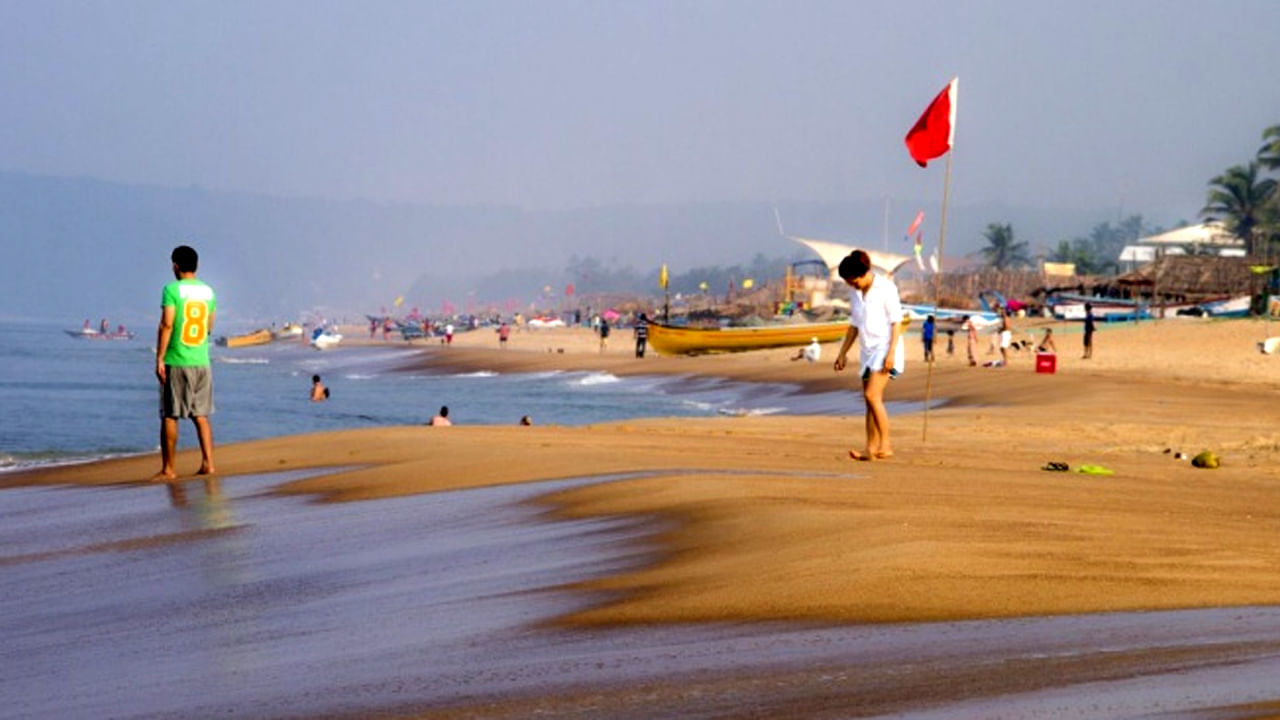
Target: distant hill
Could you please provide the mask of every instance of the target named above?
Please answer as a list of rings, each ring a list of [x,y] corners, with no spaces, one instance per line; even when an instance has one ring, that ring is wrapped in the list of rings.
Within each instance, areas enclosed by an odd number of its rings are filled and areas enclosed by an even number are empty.
[[[202,253],[201,275],[218,289],[222,322],[234,325],[297,318],[302,310],[325,308],[354,315],[390,304],[397,295],[405,295],[407,304],[434,311],[445,298],[461,307],[466,298],[529,301],[546,285],[566,282],[565,269],[570,255],[597,257],[605,266],[633,268],[643,276],[664,261],[674,268],[746,263],[758,252],[770,257],[795,255],[799,246],[779,238],[769,202],[602,206],[562,211],[537,211],[495,206],[448,207],[315,198],[288,198],[190,188],[142,186],[87,179],[0,172],[0,318],[38,318],[74,324],[104,316],[132,324],[153,322],[161,285],[170,278],[167,254],[176,243],[190,243]],[[1115,218],[1115,210],[1041,210],[990,205],[951,208],[948,256],[974,251],[987,222],[1011,222],[1019,239],[1031,241],[1034,250],[1089,231],[1093,224]],[[846,203],[783,203],[782,212],[789,233],[882,247],[882,208],[878,200]],[[890,237],[890,250],[910,251],[899,235]],[[925,236],[930,248],[936,240],[936,225]]]

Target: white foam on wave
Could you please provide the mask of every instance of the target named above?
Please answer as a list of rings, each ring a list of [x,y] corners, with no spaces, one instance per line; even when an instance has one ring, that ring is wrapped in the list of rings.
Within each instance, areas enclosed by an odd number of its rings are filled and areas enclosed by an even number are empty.
[[[499,373],[492,371],[478,371],[466,373],[457,374],[450,376],[456,378],[481,378],[496,377]]]
[[[751,417],[772,415],[786,412],[787,409],[782,407],[764,407],[762,408],[723,408],[718,410],[719,414],[738,417]]]
[[[564,374],[565,371],[561,370],[553,370],[549,371],[544,371],[525,374],[525,378],[535,380],[552,378]]]
[[[217,361],[221,363],[230,364],[240,364],[265,365],[270,363],[269,358],[255,357],[238,358],[222,357],[218,357]]]
[[[590,386],[615,383],[620,382],[619,378],[607,372],[593,372],[574,381],[574,385],[585,386]]]
[[[368,380],[375,379],[376,375],[352,373],[342,375],[343,379],[360,381],[361,380]]]

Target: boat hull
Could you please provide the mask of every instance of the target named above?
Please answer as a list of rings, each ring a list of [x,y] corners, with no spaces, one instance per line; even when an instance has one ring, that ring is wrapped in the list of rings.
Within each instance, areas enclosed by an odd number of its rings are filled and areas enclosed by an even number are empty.
[[[682,355],[746,351],[782,347],[807,345],[815,336],[820,343],[839,341],[843,338],[849,326],[847,320],[829,323],[714,329],[681,328],[650,322],[648,338],[649,345],[656,351],[665,355]]]
[[[98,340],[132,340],[135,334],[131,332],[119,332],[103,333],[92,330],[63,330],[66,334],[73,338],[79,339]]]
[[[268,330],[263,329],[243,335],[220,338],[215,343],[219,345],[230,348],[242,347],[260,345],[270,343],[274,338],[273,334]]]

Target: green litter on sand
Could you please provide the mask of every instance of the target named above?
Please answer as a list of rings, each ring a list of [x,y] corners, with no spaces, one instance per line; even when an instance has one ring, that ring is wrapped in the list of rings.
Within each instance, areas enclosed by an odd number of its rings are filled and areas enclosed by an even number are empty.
[[[1206,469],[1215,469],[1220,467],[1220,460],[1218,456],[1211,451],[1205,450],[1198,454],[1192,459],[1191,463],[1194,467]]]
[[[1090,464],[1084,464],[1077,467],[1077,472],[1092,475],[1113,475],[1114,471],[1103,466]]]

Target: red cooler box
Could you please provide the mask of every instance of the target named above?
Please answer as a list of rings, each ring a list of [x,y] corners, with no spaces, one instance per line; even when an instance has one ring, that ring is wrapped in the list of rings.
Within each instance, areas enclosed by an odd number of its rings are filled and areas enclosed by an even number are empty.
[[[1056,372],[1056,354],[1052,353],[1037,353],[1036,358],[1035,369],[1036,373],[1053,374]]]

